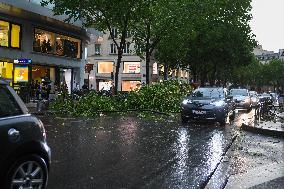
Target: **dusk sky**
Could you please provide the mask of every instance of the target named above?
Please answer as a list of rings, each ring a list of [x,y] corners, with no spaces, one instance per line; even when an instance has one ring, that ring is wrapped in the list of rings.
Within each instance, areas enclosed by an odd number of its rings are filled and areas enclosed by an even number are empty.
[[[283,12],[284,4],[284,0],[252,0],[252,7],[253,7],[252,11],[253,19],[251,22],[252,32],[256,35],[256,39],[259,43],[259,44],[263,46],[263,49],[267,50],[271,50],[277,52],[281,49],[284,49],[284,10]]]

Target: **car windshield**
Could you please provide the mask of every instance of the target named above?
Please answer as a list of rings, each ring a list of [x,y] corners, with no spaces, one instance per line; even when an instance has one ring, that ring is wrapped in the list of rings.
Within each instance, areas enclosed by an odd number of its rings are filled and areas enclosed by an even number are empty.
[[[257,93],[255,91],[251,91],[250,93],[249,91],[249,95],[253,97],[257,97]]]
[[[223,98],[224,96],[223,89],[219,88],[201,88],[194,90],[191,96],[193,97],[197,97],[214,98]]]
[[[231,91],[230,89],[230,94],[234,96],[239,95],[244,96],[248,96],[247,90],[245,89],[232,89]]]

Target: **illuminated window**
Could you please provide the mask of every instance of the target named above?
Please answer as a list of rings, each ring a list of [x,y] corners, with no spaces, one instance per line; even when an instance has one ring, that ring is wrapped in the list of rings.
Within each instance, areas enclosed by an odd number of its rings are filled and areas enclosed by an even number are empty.
[[[19,25],[13,24],[12,23],[0,20],[0,46],[5,47],[21,48],[20,47],[20,36],[21,28]]]
[[[13,63],[4,62],[0,62],[0,77],[7,79],[12,79],[13,65]]]
[[[139,89],[141,86],[141,81],[122,81],[122,91],[131,91],[137,89]]]
[[[62,35],[57,35],[56,33],[56,54],[74,58],[80,58],[81,54],[81,40],[74,38]]]
[[[35,29],[35,37],[33,47],[34,51],[38,52],[47,53],[53,53],[55,45],[55,37],[53,33],[38,29]]]
[[[98,62],[98,73],[109,73],[113,72],[113,62]]]
[[[29,72],[28,73],[29,70],[27,65],[16,65],[14,69],[14,83],[23,82],[28,82],[28,78],[29,78],[28,74]]]
[[[20,35],[21,29],[19,25],[12,24],[11,35],[11,47],[18,48],[20,48]]]
[[[0,22],[0,46],[8,47],[9,45],[9,24],[10,26],[9,22],[1,21]]]
[[[71,37],[63,35],[61,35],[51,32],[39,29],[35,29],[34,43],[33,46],[34,51],[44,53],[48,53],[74,58],[81,58],[81,40]]]
[[[124,68],[123,73],[140,73],[140,62],[124,62]]]

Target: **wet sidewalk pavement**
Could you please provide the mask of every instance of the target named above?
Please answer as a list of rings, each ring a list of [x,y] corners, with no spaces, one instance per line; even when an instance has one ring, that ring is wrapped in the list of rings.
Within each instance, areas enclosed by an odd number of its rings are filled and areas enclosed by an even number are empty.
[[[275,115],[266,119],[259,119],[255,120],[254,118],[254,114],[252,112],[251,114],[252,118],[251,119],[252,121],[248,123],[244,123],[241,125],[242,129],[246,130],[247,131],[253,132],[257,134],[262,134],[272,136],[280,137],[284,138],[284,113],[276,112],[275,111]]]
[[[261,121],[259,122],[254,120],[254,111],[246,114],[241,114],[236,122],[236,126],[241,128],[239,136],[223,158],[220,164],[214,173],[206,188],[221,188],[232,189],[236,188],[271,189],[284,189],[284,139],[281,135],[283,125],[282,120],[277,118],[272,121]]]

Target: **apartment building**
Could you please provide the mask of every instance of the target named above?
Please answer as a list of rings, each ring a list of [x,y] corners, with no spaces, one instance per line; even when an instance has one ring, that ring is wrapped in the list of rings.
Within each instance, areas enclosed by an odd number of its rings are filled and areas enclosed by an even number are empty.
[[[94,90],[108,90],[113,82],[114,73],[117,60],[117,50],[115,45],[111,37],[109,32],[100,32],[89,27],[88,32],[90,37],[90,41],[88,45],[88,53],[86,70],[88,70],[85,76],[85,82],[88,86]],[[146,64],[145,60],[135,54],[135,45],[132,41],[131,35],[126,40],[126,44],[119,73],[118,90],[121,91],[128,91],[133,90],[137,88],[146,83]],[[156,62],[154,58],[151,58],[150,65],[150,82],[152,83],[159,82],[163,77],[158,73],[164,69]],[[170,79],[179,79],[187,81],[189,76],[188,71],[180,70],[173,70],[170,74]],[[114,27],[112,31],[116,37],[119,33]]]

